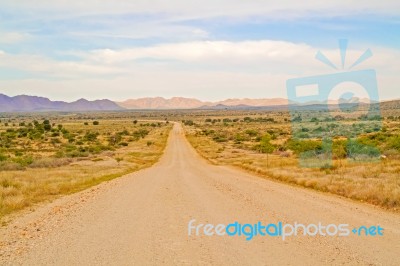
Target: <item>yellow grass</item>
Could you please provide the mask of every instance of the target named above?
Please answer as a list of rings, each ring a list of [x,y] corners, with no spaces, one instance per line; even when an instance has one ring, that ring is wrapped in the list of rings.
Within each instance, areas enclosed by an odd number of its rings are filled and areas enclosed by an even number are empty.
[[[295,155],[283,156],[278,153],[270,154],[268,160],[269,162],[267,166],[267,155],[243,148],[238,148],[238,145],[234,145],[230,142],[217,143],[210,138],[202,134],[198,134],[198,129],[186,125],[185,130],[189,141],[200,154],[214,164],[231,165],[256,173],[264,177],[302,186],[305,187],[335,194],[353,199],[370,203],[399,211],[400,203],[400,160],[397,158],[387,158],[378,163],[363,163],[359,164],[347,163],[346,160],[334,160],[332,169],[308,168],[304,168],[299,166],[298,160]],[[229,130],[238,130],[236,127]],[[213,126],[208,126],[208,128],[213,128]],[[241,131],[245,130],[242,126]]]
[[[144,138],[134,142],[130,142],[127,147],[118,148],[114,151],[106,151],[98,154],[83,158],[70,159],[69,163],[59,166],[48,168],[38,167],[40,168],[27,168],[24,170],[4,171],[0,171],[0,220],[5,216],[11,213],[33,205],[39,202],[51,200],[62,195],[73,193],[87,188],[105,181],[113,179],[134,171],[148,167],[155,163],[161,156],[166,144],[171,125],[166,125],[152,129],[150,133]],[[101,121],[99,126],[89,126],[90,130],[104,131],[125,128],[131,129],[134,127],[131,121]],[[70,130],[82,128],[82,123],[71,123],[64,126]],[[48,156],[44,159],[50,161],[58,159]],[[153,143],[148,146],[148,142]],[[42,156],[47,153],[41,153]],[[45,165],[50,164],[47,161]]]

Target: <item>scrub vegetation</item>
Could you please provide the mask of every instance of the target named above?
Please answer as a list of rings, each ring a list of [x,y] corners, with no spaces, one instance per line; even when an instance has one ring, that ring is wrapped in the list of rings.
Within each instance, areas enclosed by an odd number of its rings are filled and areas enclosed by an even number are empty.
[[[350,111],[348,117],[337,110],[338,114],[315,110],[302,110],[291,114],[287,111],[268,111],[256,110],[252,111],[228,110],[209,112],[207,117],[193,116],[182,121],[185,126],[186,135],[191,143],[201,155],[214,164],[233,165],[269,178],[343,196],[353,199],[370,203],[394,210],[399,210],[400,204],[400,105],[391,103],[381,105],[382,117],[362,115]],[[306,161],[311,157],[311,166],[315,163],[314,167],[305,167],[301,164]],[[327,142],[326,137],[333,136]]]
[[[99,113],[76,114],[60,113],[41,114],[36,115],[22,114],[2,114],[0,125],[0,218],[15,211],[32,206],[36,203],[51,200],[61,195],[76,192],[97,184],[152,165],[158,160],[164,150],[169,132],[172,126],[168,121],[141,121],[135,118],[135,114]]]

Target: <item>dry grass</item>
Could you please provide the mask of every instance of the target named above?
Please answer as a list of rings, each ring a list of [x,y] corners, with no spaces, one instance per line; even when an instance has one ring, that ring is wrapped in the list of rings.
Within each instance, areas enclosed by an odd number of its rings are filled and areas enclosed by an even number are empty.
[[[378,163],[364,163],[360,164],[350,163],[345,160],[334,160],[333,167],[329,169],[317,168],[304,168],[299,166],[298,159],[294,155],[283,152],[276,151],[268,156],[268,165],[267,162],[267,155],[259,153],[248,148],[247,143],[236,144],[231,141],[222,142],[220,143],[216,142],[209,136],[200,133],[201,125],[197,127],[189,126],[185,126],[186,134],[190,142],[200,154],[214,164],[229,165],[233,165],[258,174],[262,176],[305,187],[339,195],[353,199],[370,203],[394,210],[400,211],[400,161],[398,157],[394,156],[390,156]],[[242,125],[225,128],[231,132],[243,132],[246,128]],[[218,132],[222,131],[217,126],[207,125],[207,129],[214,129]],[[256,125],[252,124],[250,127],[254,128]],[[279,125],[273,125],[274,128],[279,127]],[[282,128],[287,130],[287,125]]]
[[[12,169],[8,170],[4,167],[0,173],[0,220],[5,216],[11,213],[34,205],[39,202],[51,200],[62,195],[73,193],[87,188],[105,181],[113,179],[134,171],[151,166],[159,159],[162,154],[166,144],[171,125],[165,125],[161,127],[154,127],[146,137],[137,141],[132,142],[127,146],[115,149],[114,151],[107,151],[94,155],[83,158],[55,158],[50,156],[34,161],[27,169]],[[90,126],[90,130],[102,131],[106,132],[111,130],[125,128],[134,127],[131,121],[110,121],[102,121],[98,127]],[[82,122],[76,123],[72,122],[64,126],[70,130],[80,130],[82,127]],[[146,144],[150,141],[151,145]]]

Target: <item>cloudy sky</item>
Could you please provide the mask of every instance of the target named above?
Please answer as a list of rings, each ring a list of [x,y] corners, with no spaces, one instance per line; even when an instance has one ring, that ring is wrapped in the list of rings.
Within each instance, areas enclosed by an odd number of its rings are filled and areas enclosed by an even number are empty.
[[[305,2],[288,0],[275,1],[261,0],[246,1],[240,0],[173,0],[169,1],[161,0],[87,0],[83,1],[63,0],[0,0],[0,92],[11,96],[21,94],[46,96],[54,100],[75,100],[79,98],[120,100],[131,98],[159,96],[168,97],[178,96],[198,98],[202,100],[220,100],[228,98],[259,98],[286,97],[286,79],[343,72],[369,48],[374,55],[351,70],[376,69],[379,91],[381,99],[400,98],[400,0],[367,1],[313,0]],[[342,69],[337,39],[349,39],[345,68]],[[339,68],[334,69],[314,59],[319,50]]]

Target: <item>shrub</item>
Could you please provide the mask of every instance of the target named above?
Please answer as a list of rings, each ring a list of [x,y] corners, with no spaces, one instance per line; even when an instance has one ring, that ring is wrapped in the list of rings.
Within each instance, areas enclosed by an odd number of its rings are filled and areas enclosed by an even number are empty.
[[[299,154],[303,152],[316,150],[322,150],[322,141],[306,140],[299,140],[291,139],[287,141],[287,149],[289,149],[296,153],[297,154]]]
[[[226,136],[220,135],[216,135],[218,136],[214,136],[213,139],[215,142],[220,142],[218,143],[223,142],[227,142],[228,140]]]
[[[70,164],[72,161],[71,159],[65,158],[40,158],[35,160],[28,166],[31,168],[54,168],[59,167]]]
[[[89,132],[91,131],[87,132],[86,133],[83,138],[84,141],[87,141],[92,142],[96,140],[99,134],[100,133],[94,132]]]
[[[0,171],[11,171],[24,170],[24,167],[17,163],[13,162],[0,162]]]
[[[146,137],[149,133],[149,131],[145,129],[140,129],[138,130],[133,132],[132,136],[138,139]]]
[[[93,121],[93,125],[99,125],[100,124],[99,121]]]
[[[246,139],[243,135],[238,133],[238,134],[235,135],[235,142],[237,143],[241,143],[241,142],[246,140]]]
[[[184,125],[191,126],[195,125],[193,124],[195,123],[191,120],[183,120]]]
[[[73,150],[75,151],[68,152],[66,155],[66,156],[71,158],[84,157],[88,157],[89,155],[89,153],[85,151],[79,150]]]
[[[359,158],[368,157],[376,157],[380,156],[380,153],[378,149],[372,146],[369,146],[361,143],[355,140],[349,140],[347,143],[347,149],[348,157],[355,159]]]
[[[271,140],[271,135],[267,133],[261,138],[259,146],[259,150],[260,152],[269,154],[273,152],[275,148],[270,142]]]
[[[16,164],[17,163],[23,167],[25,167],[33,163],[33,158],[30,156],[25,156],[23,157],[19,157],[13,158],[13,160]]]
[[[0,162],[6,161],[8,158],[5,154],[1,153],[0,154]]]
[[[251,137],[254,137],[258,135],[258,131],[257,130],[249,129],[244,132]]]
[[[51,129],[51,125],[47,124],[45,124],[44,126],[43,124],[43,129],[46,131],[50,131]]]
[[[390,148],[395,149],[399,151],[400,151],[400,136],[398,135],[394,136],[393,136],[389,138],[387,146]]]

